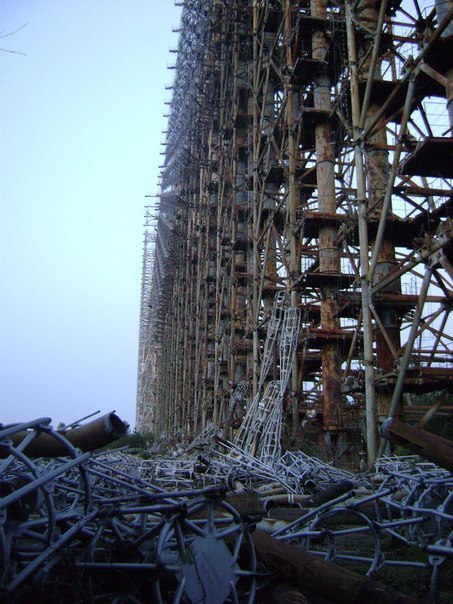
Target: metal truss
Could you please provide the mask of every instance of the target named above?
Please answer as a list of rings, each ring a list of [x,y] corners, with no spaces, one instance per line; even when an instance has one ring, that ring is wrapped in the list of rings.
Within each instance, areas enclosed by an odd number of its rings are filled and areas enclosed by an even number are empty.
[[[236,434],[233,442],[243,450],[250,453],[267,465],[272,466],[281,455],[281,442],[283,407],[283,400],[291,373],[298,342],[300,323],[300,310],[291,306],[284,308],[284,296],[280,291],[276,296],[264,346],[264,352],[258,392],[248,410]],[[279,367],[281,380],[269,382],[261,397],[260,392],[269,371],[278,340],[279,340]]]
[[[157,298],[148,314],[145,304],[141,341],[149,342],[152,361],[141,374],[138,406],[141,429],[193,437],[211,421],[225,426],[231,398],[239,382],[249,383],[252,401],[259,401],[269,380],[284,383],[288,375],[275,359],[274,340],[282,326],[273,301],[299,309],[301,318],[296,357],[289,373],[285,429],[294,439],[313,432],[332,460],[366,454],[369,465],[386,450],[378,426],[389,416],[416,422],[416,409],[407,404],[411,396],[449,390],[452,378],[451,334],[452,264],[452,189],[451,2],[395,1],[268,0],[252,3],[245,0],[203,2],[199,0],[184,4],[156,222],[153,267],[144,269],[144,287]],[[153,385],[153,396],[145,395],[148,383]]]

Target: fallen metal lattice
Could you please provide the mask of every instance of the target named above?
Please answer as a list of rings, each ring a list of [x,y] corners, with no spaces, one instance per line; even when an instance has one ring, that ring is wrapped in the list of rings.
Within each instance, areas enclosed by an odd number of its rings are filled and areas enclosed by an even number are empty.
[[[86,584],[89,601],[121,599],[125,593],[136,602],[148,601],[151,593],[154,602],[255,602],[260,576],[252,533],[257,522],[277,541],[294,545],[309,554],[346,567],[362,575],[375,576],[392,567],[430,573],[430,598],[435,602],[439,589],[440,573],[446,561],[452,558],[453,478],[448,471],[414,456],[381,458],[373,473],[356,475],[299,452],[287,452],[270,466],[222,437],[214,426],[179,458],[142,459],[119,450],[102,453],[81,453],[50,427],[48,418],[4,428],[0,433],[1,464],[0,514],[1,597],[9,601],[22,601],[28,589],[50,585],[64,575],[67,584]],[[65,457],[32,459],[27,456],[27,446],[43,432],[67,448]],[[27,435],[19,444],[13,444],[12,437],[20,432]],[[402,545],[396,557],[389,541]],[[252,503],[240,500],[241,495],[253,495]]]
[[[97,455],[78,452],[59,434],[49,427],[48,419],[13,426],[0,431],[0,445],[5,458],[1,464],[1,524],[0,529],[1,597],[11,599],[32,581],[46,582],[53,570],[85,576],[92,572],[88,585],[92,600],[105,595],[114,600],[124,588],[119,578],[125,571],[140,578],[134,590],[151,589],[155,602],[179,601],[199,601],[202,593],[211,602],[222,603],[228,596],[235,602],[246,593],[246,601],[253,602],[256,582],[256,556],[249,534],[252,527],[224,500],[225,489],[213,486],[202,489],[179,490],[170,493],[142,478],[136,458],[116,452]],[[68,458],[30,460],[23,450],[43,431],[67,446]],[[10,437],[25,430],[29,434],[17,447],[12,444]],[[244,559],[244,548],[249,551]]]

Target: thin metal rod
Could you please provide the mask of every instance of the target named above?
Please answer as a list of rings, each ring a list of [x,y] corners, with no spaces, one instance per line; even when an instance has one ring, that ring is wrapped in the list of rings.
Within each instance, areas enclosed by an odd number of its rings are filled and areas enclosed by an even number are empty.
[[[398,376],[393,393],[388,414],[388,419],[394,417],[401,395],[404,384],[405,376],[406,372],[411,356],[415,340],[417,336],[418,329],[430,283],[433,269],[427,264],[420,291],[418,303],[416,309],[412,322],[408,340],[406,344],[404,353],[398,368]],[[378,456],[381,456],[386,446],[386,439],[382,438],[379,449]]]

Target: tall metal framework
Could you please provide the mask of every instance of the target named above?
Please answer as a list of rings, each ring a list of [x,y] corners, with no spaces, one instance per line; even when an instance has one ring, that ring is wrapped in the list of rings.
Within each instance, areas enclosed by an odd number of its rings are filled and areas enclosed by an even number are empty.
[[[299,337],[283,404],[287,431],[295,437],[305,430],[316,431],[331,456],[338,457],[352,449],[365,451],[372,462],[380,449],[378,426],[387,416],[410,417],[410,395],[451,390],[453,378],[452,333],[449,314],[452,307],[453,49],[453,3],[449,0],[345,0],[184,0],[159,197],[150,231],[145,234],[137,414],[137,429],[194,435],[212,421],[220,425],[226,420],[230,400],[239,382],[249,383],[250,404],[265,386],[259,382],[264,345],[276,298],[284,291],[290,307],[300,309]],[[279,359],[273,355],[267,381],[281,380]]]

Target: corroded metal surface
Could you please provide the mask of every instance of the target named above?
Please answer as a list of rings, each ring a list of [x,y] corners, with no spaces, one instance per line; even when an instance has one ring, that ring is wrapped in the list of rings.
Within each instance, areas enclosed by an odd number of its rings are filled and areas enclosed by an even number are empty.
[[[128,425],[112,412],[83,425],[72,429],[62,430],[48,434],[44,426],[38,429],[33,438],[22,450],[31,458],[44,457],[55,457],[68,455],[68,442],[74,447],[84,452],[99,449],[127,434]],[[29,431],[13,431],[10,437],[13,446],[18,447],[32,433]],[[58,439],[57,434],[62,435],[64,439]]]

